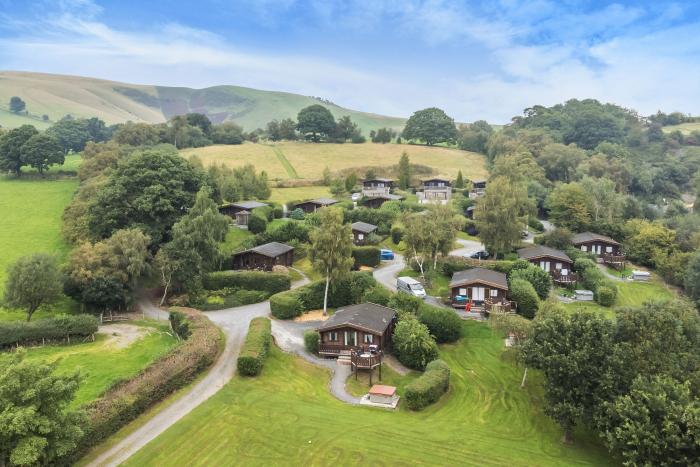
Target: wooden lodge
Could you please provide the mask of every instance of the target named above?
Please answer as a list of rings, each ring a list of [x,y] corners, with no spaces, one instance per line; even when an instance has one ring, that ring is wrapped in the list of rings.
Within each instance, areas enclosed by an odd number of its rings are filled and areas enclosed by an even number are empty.
[[[294,248],[286,244],[275,242],[271,242],[234,254],[232,260],[232,269],[253,269],[270,271],[274,266],[279,265],[289,267],[292,265],[294,257]]]
[[[367,237],[373,233],[377,230],[377,226],[375,225],[363,222],[356,222],[351,225],[353,236],[353,243],[358,246],[366,245]]]
[[[321,208],[330,206],[339,202],[335,199],[325,198],[319,198],[305,201],[294,205],[294,209],[302,209],[306,213],[312,213],[316,211]]]
[[[468,197],[473,198],[478,198],[484,196],[486,188],[487,182],[486,180],[472,180],[472,187]]]
[[[319,355],[324,356],[332,356],[336,357],[355,354],[357,368],[371,368],[373,364],[369,357],[377,352],[382,352],[391,348],[391,338],[396,319],[396,311],[390,308],[370,303],[364,303],[340,308],[317,329],[320,335]]]
[[[361,204],[365,207],[375,209],[381,207],[385,202],[390,201],[400,201],[404,199],[404,197],[399,195],[391,194],[381,195],[372,197],[368,197],[362,198]]]
[[[574,235],[572,240],[572,244],[584,252],[592,253],[596,256],[604,263],[619,269],[623,269],[625,264],[625,256],[621,249],[620,243],[609,237],[591,232],[584,232]]]
[[[225,204],[219,207],[219,212],[233,219],[235,224],[241,226],[247,226],[252,210],[256,208],[268,206],[268,204],[257,201],[242,201],[238,202]]]
[[[497,271],[481,268],[471,268],[473,269],[455,272],[449,285],[451,302],[454,307],[463,307],[469,302],[477,308],[482,308],[486,311],[497,308],[510,311],[514,308],[514,304],[507,298],[509,288],[506,275]]]
[[[451,199],[452,193],[451,183],[450,180],[441,178],[430,178],[422,181],[422,191],[415,192],[420,203],[430,203],[432,202],[446,204]]]
[[[574,284],[577,280],[577,275],[572,270],[573,266],[573,262],[566,253],[549,247],[538,245],[520,249],[517,252],[519,257],[524,259],[550,273],[554,282],[560,285],[567,285]]]
[[[391,190],[393,187],[393,180],[385,178],[377,178],[371,179],[363,180],[362,196],[369,198],[378,197],[390,194]]]

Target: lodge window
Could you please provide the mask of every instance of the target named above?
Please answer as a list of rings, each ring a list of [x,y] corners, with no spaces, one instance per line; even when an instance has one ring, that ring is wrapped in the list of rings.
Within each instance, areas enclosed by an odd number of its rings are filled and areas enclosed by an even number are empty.
[[[373,337],[375,337],[371,334],[365,334],[364,337],[364,343],[367,344],[372,344],[373,342]]]
[[[611,253],[613,250],[614,249],[610,246],[606,246],[606,251],[607,253]]]
[[[490,292],[490,296],[493,297],[497,297],[498,295],[498,290],[496,289],[491,289]]]
[[[459,291],[459,295],[462,296],[466,296],[467,294],[467,289],[465,288],[460,288]]]
[[[364,235],[361,233],[359,234],[358,235],[358,240],[362,240],[364,239]]]
[[[581,247],[580,247],[582,251],[587,251],[587,246],[585,245],[581,245]]]
[[[555,265],[555,269],[557,270],[561,270],[563,266],[562,263],[556,263]]]
[[[338,341],[338,333],[335,331],[331,331],[333,332],[329,332],[328,337],[329,335],[329,341],[334,341],[332,342]]]

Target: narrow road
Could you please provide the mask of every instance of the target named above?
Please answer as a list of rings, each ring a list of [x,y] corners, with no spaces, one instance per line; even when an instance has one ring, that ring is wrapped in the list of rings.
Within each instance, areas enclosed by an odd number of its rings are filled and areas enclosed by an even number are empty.
[[[461,247],[449,252],[450,256],[456,256],[460,257],[469,256],[480,251],[485,249],[484,244],[478,241],[461,239],[456,239],[456,241]]]
[[[93,466],[116,466],[120,464],[221,389],[235,375],[237,359],[251,320],[257,317],[268,316],[270,312],[269,300],[260,303],[204,313],[210,320],[222,329],[226,340],[225,347],[219,358],[204,377],[185,394],[166,408],[151,418],[143,425],[103,453],[88,465]],[[156,307],[145,299],[138,304],[145,316],[160,320],[167,319],[168,313]],[[309,282],[307,277],[294,283],[291,288],[296,288]]]
[[[389,290],[396,293],[396,277],[406,266],[406,264],[403,256],[399,254],[395,254],[394,260],[387,261],[383,261],[380,267],[376,268],[373,273],[375,280]]]

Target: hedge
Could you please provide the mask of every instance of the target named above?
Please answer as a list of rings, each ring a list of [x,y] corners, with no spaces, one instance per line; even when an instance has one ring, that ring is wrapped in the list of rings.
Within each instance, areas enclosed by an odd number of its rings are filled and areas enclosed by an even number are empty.
[[[352,252],[352,256],[355,262],[356,267],[362,266],[375,267],[380,264],[380,248],[373,246],[359,246],[357,247],[353,247]]]
[[[93,335],[98,329],[98,320],[91,315],[82,314],[80,315],[65,315],[28,322],[24,321],[16,321],[0,322],[0,348],[20,345],[25,346],[43,344],[47,342],[61,341],[65,340],[70,341],[70,337],[84,337]]]
[[[446,276],[451,277],[456,272],[471,269],[477,267],[494,270],[505,274],[509,274],[515,263],[514,261],[498,260],[479,260],[468,258],[464,258],[452,256],[447,256],[438,260],[438,267]]]
[[[427,365],[424,373],[417,379],[406,386],[404,396],[408,407],[413,410],[421,410],[431,404],[437,402],[440,398],[449,388],[450,372],[449,366],[443,360],[434,360]]]
[[[427,327],[412,316],[405,314],[398,322],[394,330],[393,337],[393,351],[398,360],[404,365],[412,369],[421,370],[425,369],[428,363],[438,358],[439,351],[436,343]]]
[[[312,354],[318,354],[320,343],[320,335],[317,331],[309,330],[304,333],[304,344],[307,351]]]
[[[606,286],[599,286],[596,295],[596,300],[601,306],[610,307],[615,303],[617,295],[617,288]]]
[[[271,333],[271,321],[265,317],[259,317],[251,320],[246,338],[240,352],[237,362],[238,372],[245,376],[256,376],[260,374],[272,340]]]
[[[509,282],[516,279],[522,279],[531,283],[535,289],[540,299],[544,300],[548,297],[553,284],[552,279],[550,274],[537,266],[524,260],[519,260],[514,263],[508,278]]]
[[[218,328],[204,315],[197,310],[181,308],[177,310],[186,316],[191,334],[189,338],[174,348],[133,377],[112,387],[100,398],[85,406],[87,422],[84,428],[85,434],[72,457],[76,458],[142,414],[150,407],[191,382],[204,370],[213,364],[220,352],[222,340],[222,336]]]
[[[266,218],[260,216],[256,214],[250,214],[248,222],[248,230],[254,234],[258,234],[262,233],[266,231],[268,222],[267,222]]]
[[[283,274],[255,271],[219,271],[207,274],[204,278],[203,283],[205,289],[210,290],[219,290],[227,288],[237,288],[251,290],[264,291],[273,294],[291,289],[291,279],[288,274]]]
[[[420,311],[418,317],[419,321],[426,325],[433,336],[438,343],[453,342],[457,340],[461,337],[462,325],[462,321],[458,315],[451,309],[441,308],[425,304],[420,307]]]
[[[198,302],[193,305],[203,311],[213,311],[258,303],[262,302],[268,299],[271,294],[265,291],[251,290],[245,290],[239,289],[222,295],[214,294],[209,295],[204,302]]]
[[[292,319],[301,315],[305,310],[298,289],[290,291],[276,294],[271,297],[270,298],[271,315],[278,319]]]
[[[530,282],[523,279],[516,278],[511,281],[509,285],[510,291],[510,295],[517,304],[518,312],[524,317],[533,319],[539,307],[539,298],[536,291]]]

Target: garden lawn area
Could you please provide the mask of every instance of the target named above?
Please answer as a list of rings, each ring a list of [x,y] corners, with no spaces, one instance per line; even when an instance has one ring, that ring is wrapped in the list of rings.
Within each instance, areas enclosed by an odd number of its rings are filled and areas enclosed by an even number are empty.
[[[223,244],[221,246],[221,252],[226,255],[236,252],[240,251],[242,247],[242,243],[246,240],[253,237],[253,234],[247,230],[238,228],[234,226],[230,226]]]
[[[411,371],[406,375],[400,375],[386,364],[382,364],[382,380],[379,382],[379,373],[378,368],[374,370],[372,378],[373,384],[380,384],[394,386],[397,388],[397,392],[399,396],[404,397],[405,386],[416,379],[420,373]],[[357,397],[360,397],[368,393],[370,388],[369,383],[369,372],[365,370],[360,370],[357,374],[357,380],[354,373],[346,380],[346,390],[351,394]],[[405,405],[399,404],[399,410],[408,410]]]
[[[323,279],[322,278],[321,274],[314,270],[310,259],[308,258],[303,258],[294,262],[293,266],[301,271],[312,281]]]
[[[439,402],[421,412],[379,410],[374,408],[350,406],[335,399],[328,391],[329,372],[299,358],[282,352],[273,346],[260,376],[255,378],[236,377],[214,396],[191,412],[127,461],[124,465],[330,465],[356,465],[370,463],[386,465],[504,465],[512,466],[585,465],[612,465],[606,452],[591,434],[577,432],[575,445],[561,444],[562,430],[543,414],[541,384],[535,371],[524,390],[519,389],[522,369],[503,356],[503,340],[482,323],[464,322],[464,338],[459,343],[441,347],[441,356],[452,368],[451,389]]]
[[[278,188],[271,188],[271,192],[270,201],[281,203],[285,203],[298,200],[300,201],[309,199],[322,198],[333,198],[327,186],[300,186],[302,187]]]
[[[125,347],[120,347],[118,343],[120,338],[109,335],[98,334],[95,341],[68,345],[51,345],[26,349],[26,359],[45,362],[58,362],[58,373],[71,373],[78,370],[83,378],[72,405],[77,407],[93,401],[116,382],[130,377],[136,374],[176,345],[177,341],[169,332],[168,326],[147,322],[128,322],[129,326],[138,324],[145,334]]]
[[[426,291],[429,295],[437,297],[449,297],[449,285],[451,278],[446,276],[443,274],[431,274],[426,271],[426,280],[428,280]],[[420,280],[420,273],[415,271],[411,268],[405,268],[398,276],[404,276],[413,277]]]

